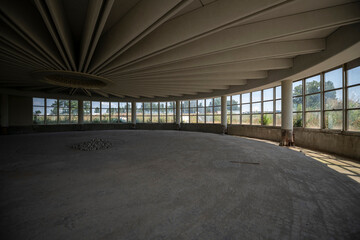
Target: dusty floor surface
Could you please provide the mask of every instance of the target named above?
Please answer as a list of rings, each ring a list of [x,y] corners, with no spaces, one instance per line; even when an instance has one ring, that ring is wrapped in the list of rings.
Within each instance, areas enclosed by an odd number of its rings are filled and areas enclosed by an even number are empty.
[[[360,184],[352,179],[301,153],[269,144],[233,136],[177,131],[155,131],[123,130],[33,134],[0,136],[1,175],[0,218],[1,239],[189,239],[355,239],[360,237]],[[91,152],[84,152],[69,148],[73,144],[88,140],[93,137],[98,137],[111,141],[114,146],[110,149]]]

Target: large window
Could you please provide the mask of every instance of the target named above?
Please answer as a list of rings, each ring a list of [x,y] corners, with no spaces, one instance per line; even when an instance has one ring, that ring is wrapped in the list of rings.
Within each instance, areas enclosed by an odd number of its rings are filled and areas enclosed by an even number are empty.
[[[136,103],[137,108],[136,112],[137,112],[136,118],[138,123],[174,123],[175,121],[175,116],[174,118],[175,110],[175,102],[147,102],[139,103],[140,102]],[[129,111],[129,113],[131,113],[131,109],[127,111]],[[130,119],[131,121],[131,117],[130,115]]]
[[[281,94],[281,86],[277,86],[276,88],[275,86],[275,120],[275,126],[281,126]]]
[[[263,90],[263,112],[262,125],[269,126],[273,126],[274,120],[274,115],[273,117],[274,109],[274,88],[271,88]]]
[[[293,126],[296,127],[302,127],[303,125],[303,80],[298,81],[294,82],[293,83],[293,90],[292,88],[293,94]]]
[[[320,121],[321,117],[321,94],[320,75],[316,75],[316,76],[305,79],[305,127],[308,128],[314,128],[318,129],[322,126]]]
[[[181,101],[181,123],[192,123],[221,124],[221,98],[210,98],[208,99],[202,99],[186,101]]]
[[[349,69],[347,72],[347,103],[346,108],[347,126],[347,130],[352,131],[360,131],[360,66],[357,66],[357,67]]]
[[[343,87],[342,89],[343,83],[343,68],[339,68],[328,72],[324,73],[324,128],[329,129],[336,129],[341,130],[343,126]]]
[[[261,91],[255,91],[257,92],[252,92],[251,97],[251,121],[252,125],[261,125],[261,115],[262,109],[261,105],[262,97]]]
[[[43,98],[33,98],[33,124],[44,124],[45,118],[45,99]]]

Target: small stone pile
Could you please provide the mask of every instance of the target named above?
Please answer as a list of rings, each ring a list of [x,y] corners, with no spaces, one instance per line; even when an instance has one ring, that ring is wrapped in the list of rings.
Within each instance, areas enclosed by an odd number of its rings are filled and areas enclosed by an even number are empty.
[[[111,147],[112,145],[110,142],[99,138],[94,138],[89,141],[73,145],[72,148],[83,151],[91,151],[107,149]]]

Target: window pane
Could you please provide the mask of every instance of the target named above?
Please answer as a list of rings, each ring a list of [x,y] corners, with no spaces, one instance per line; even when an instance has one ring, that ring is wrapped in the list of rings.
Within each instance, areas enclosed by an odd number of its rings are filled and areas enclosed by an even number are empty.
[[[197,113],[197,111],[196,107],[194,108],[190,108],[190,115],[196,115]]]
[[[33,105],[36,106],[44,106],[45,103],[45,99],[43,98],[33,98]]]
[[[57,99],[47,99],[46,102],[48,104],[45,104],[49,107],[55,107],[56,106],[57,108]]]
[[[253,114],[252,117],[252,125],[261,125],[261,115],[259,114]]]
[[[313,94],[315,95],[310,95],[305,97],[306,101],[306,109],[307,111],[316,110],[320,110],[320,94]]]
[[[69,108],[59,108],[59,115],[69,115]]]
[[[360,84],[360,66],[357,67],[352,69],[351,69],[347,71],[348,85],[349,86],[357,84]]]
[[[276,93],[276,99],[277,99],[281,98],[281,86],[277,86],[275,89]]]
[[[269,102],[264,102],[263,105],[263,109],[264,107],[263,112],[265,113],[269,113],[273,112],[273,101],[267,101]]]
[[[252,113],[261,113],[261,103],[253,103],[252,106]]]
[[[175,108],[175,106],[174,102],[167,102],[167,108]]]
[[[353,131],[360,131],[360,110],[348,110],[348,130]]]
[[[231,96],[227,96],[227,101],[226,99],[227,105],[229,105],[231,104]]]
[[[232,104],[240,104],[240,95],[233,95],[232,98]]]
[[[196,107],[197,105],[197,101],[196,100],[192,100],[191,102],[190,100],[190,107]]]
[[[45,110],[44,107],[33,107],[33,115],[44,115],[45,114]]]
[[[166,108],[166,102],[160,102],[160,106],[158,107],[162,108]]]
[[[69,107],[69,100],[59,100],[59,107]]]
[[[152,108],[158,108],[158,104],[159,106],[158,102],[152,102]]]
[[[232,114],[240,114],[240,105],[232,105]]]
[[[47,116],[46,119],[46,124],[57,124],[57,116]]]
[[[98,108],[100,108],[100,102],[96,101],[93,101],[92,103],[92,107],[93,109]]]
[[[197,123],[197,116],[196,115],[194,116],[190,116],[190,123]]]
[[[302,127],[303,123],[302,125],[302,113],[293,113],[293,126],[296,127]]]
[[[213,122],[213,116],[212,115],[208,116],[207,114],[206,119],[206,123],[208,124],[212,124]]]
[[[221,114],[221,107],[214,107],[214,114],[222,115]]]
[[[342,125],[343,119],[342,121],[343,116],[343,112],[341,111],[325,111],[325,128],[328,129],[337,129],[341,130],[342,129]]]
[[[268,126],[272,126],[273,124],[273,114],[264,114],[263,117],[262,125]]]
[[[232,124],[240,124],[240,115],[232,115]]]
[[[204,107],[205,105],[205,100],[203,99],[199,100],[198,101],[198,107]]]
[[[198,114],[203,115],[204,115],[205,111],[204,107],[198,107]]]
[[[281,100],[276,100],[276,111],[277,113],[281,112]]]
[[[136,108],[138,109],[142,109],[143,105],[142,103],[136,103]]]
[[[342,109],[343,102],[342,99],[342,90],[334,90],[336,91],[325,92],[325,109],[327,110],[338,109]]]
[[[33,115],[33,124],[44,124],[44,115]]]
[[[47,115],[50,116],[48,115],[56,116],[57,114],[57,107],[47,107],[46,111],[46,115]]]
[[[273,100],[273,88],[271,88],[263,90],[263,96],[264,100],[263,98],[264,101],[269,100]]]
[[[241,116],[242,120],[242,124],[247,125],[251,124],[250,123],[250,115],[243,115]]]
[[[214,106],[221,106],[221,98],[220,97],[218,98],[214,98]]]
[[[167,123],[173,123],[174,121],[174,117],[172,116],[167,116]]]
[[[325,90],[330,90],[336,88],[342,88],[342,84],[343,78],[342,79],[343,74],[342,72],[342,68],[341,68],[325,73],[324,77],[325,85]]]
[[[302,111],[302,97],[294,97],[293,100],[293,111]]]
[[[250,114],[250,104],[243,104],[242,107],[242,114]]]
[[[356,86],[354,87],[348,88],[348,100],[347,102],[348,108],[360,108],[360,86]]]
[[[281,126],[281,114],[276,114],[276,121],[275,125],[277,126]]]
[[[261,101],[261,91],[255,91],[257,92],[252,92],[252,102],[256,102]]]
[[[241,95],[242,99],[242,103],[250,103],[250,93],[246,93]]]
[[[302,80],[294,82],[293,83],[293,94],[294,96],[301,95],[302,95]]]
[[[70,123],[70,117],[68,116],[59,116],[59,123],[61,124],[65,124]]]
[[[78,115],[78,101],[76,100],[71,100],[70,105],[71,103],[71,115]]]
[[[213,107],[209,106],[211,107],[206,107],[206,113],[213,113]]]
[[[109,108],[109,102],[101,102],[102,108]]]
[[[202,116],[198,116],[198,123],[205,123],[205,116],[201,115]]]
[[[315,92],[320,92],[320,75],[315,76],[310,78],[307,78],[305,81],[306,90],[306,94],[317,93]]]
[[[118,108],[118,102],[111,102],[111,108]]]
[[[189,116],[182,116],[182,123],[189,123]]]
[[[206,106],[213,106],[213,99],[206,99]]]
[[[216,124],[220,124],[221,122],[221,115],[215,115],[214,118],[214,123]]]
[[[305,127],[308,128],[320,128],[320,112],[307,112],[306,115],[306,120]]]

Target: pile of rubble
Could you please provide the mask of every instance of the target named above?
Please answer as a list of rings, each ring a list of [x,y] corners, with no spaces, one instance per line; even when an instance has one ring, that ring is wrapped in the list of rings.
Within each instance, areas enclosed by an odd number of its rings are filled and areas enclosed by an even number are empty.
[[[111,147],[112,145],[110,142],[99,138],[95,138],[88,141],[73,145],[72,148],[83,151],[90,151],[107,149]]]

